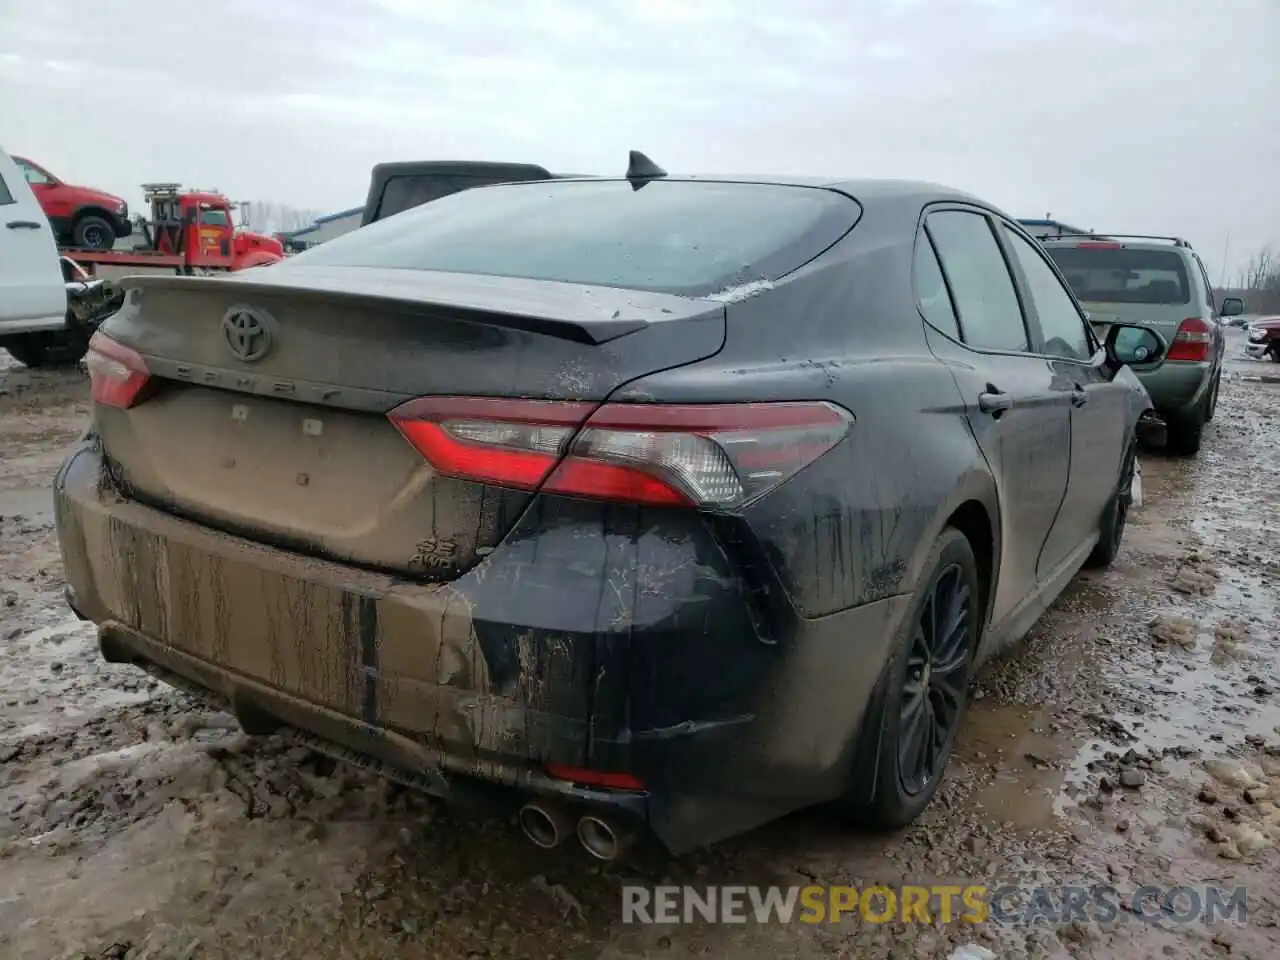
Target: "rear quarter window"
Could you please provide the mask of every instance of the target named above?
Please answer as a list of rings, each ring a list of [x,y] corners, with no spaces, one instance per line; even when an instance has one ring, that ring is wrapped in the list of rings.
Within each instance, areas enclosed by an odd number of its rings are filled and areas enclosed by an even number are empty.
[[[1188,304],[1191,300],[1191,285],[1183,256],[1171,250],[1149,250],[1113,247],[1070,247],[1048,246],[1047,250],[1058,266],[1078,299],[1084,301],[1135,304],[1166,305]]]
[[[701,296],[746,283],[775,280],[806,264],[850,230],[861,216],[861,207],[848,196],[824,189],[769,184],[652,180],[636,189],[626,180],[559,181],[481,187],[444,197],[392,219],[375,223],[297,256],[282,266],[374,267],[517,277]]]

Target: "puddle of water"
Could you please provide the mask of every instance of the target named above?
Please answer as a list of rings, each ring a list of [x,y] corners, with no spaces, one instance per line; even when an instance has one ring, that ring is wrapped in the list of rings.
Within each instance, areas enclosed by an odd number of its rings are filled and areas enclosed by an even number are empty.
[[[1051,711],[1036,704],[1071,701],[1018,686],[1010,698],[1024,703],[972,702],[956,754],[995,777],[975,794],[975,806],[994,822],[1019,830],[1052,829],[1067,811],[1094,793],[1092,762],[1134,748],[1140,755],[1164,755],[1163,764],[1172,775],[1184,774],[1251,735],[1272,738],[1280,726],[1280,580],[1257,562],[1273,560],[1280,528],[1258,513],[1277,471],[1268,458],[1242,474],[1239,442],[1225,442],[1195,461],[1152,455],[1144,460],[1145,505],[1134,513],[1122,556],[1110,570],[1080,575],[1056,602],[1049,626],[1035,630],[1026,642],[1038,662],[1032,671],[1049,677],[1049,693],[1070,691],[1070,678],[1083,670],[1103,671],[1115,696],[1102,703],[1074,705],[1109,731],[1090,736],[1072,722],[1059,734],[1049,725]],[[1171,589],[1173,573],[1195,553],[1219,572],[1208,596],[1185,596]],[[1148,634],[1148,621],[1157,614],[1185,617],[1193,623],[1191,648],[1159,643]],[[1234,648],[1214,634],[1223,622],[1246,626],[1249,632]],[[1134,823],[1156,830],[1159,814],[1149,825],[1135,812]],[[1199,757],[1178,759],[1187,746],[1200,751]],[[1275,694],[1254,695],[1260,683]]]
[[[149,681],[131,668],[107,664],[98,655],[95,627],[74,619],[62,618],[7,640],[0,652],[0,731],[4,740],[31,738],[83,723],[85,719],[119,707],[144,702],[157,696]]]
[[[974,807],[995,823],[1008,823],[1019,829],[1049,828],[1058,812],[1056,800],[1062,790],[1066,774],[1064,767],[1073,751],[1073,745],[1047,732],[1048,711],[1016,704],[1001,704],[979,701],[970,705],[961,731],[958,755],[972,762],[989,764],[994,770],[996,779],[975,794]]]

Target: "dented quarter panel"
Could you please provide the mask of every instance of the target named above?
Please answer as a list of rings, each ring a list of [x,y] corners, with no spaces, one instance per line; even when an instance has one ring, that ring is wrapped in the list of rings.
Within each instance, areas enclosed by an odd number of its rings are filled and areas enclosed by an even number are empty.
[[[796,608],[806,617],[817,617],[912,591],[931,541],[957,503],[955,493],[972,491],[994,509],[988,469],[967,425],[967,409],[955,385],[929,351],[912,292],[911,252],[919,206],[909,202],[886,209],[870,204],[861,223],[840,248],[757,297],[728,305],[725,347],[711,359],[643,377],[621,389],[613,399],[638,400],[657,395],[674,402],[706,402],[740,391],[744,400],[828,400],[847,408],[856,420],[846,440],[764,500],[749,507],[745,515]]]

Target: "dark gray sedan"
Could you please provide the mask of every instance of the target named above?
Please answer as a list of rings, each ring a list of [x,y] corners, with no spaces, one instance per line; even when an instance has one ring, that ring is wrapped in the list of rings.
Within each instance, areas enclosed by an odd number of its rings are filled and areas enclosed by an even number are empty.
[[[645,832],[680,852],[812,804],[836,799],[864,823],[887,828],[909,823],[932,799],[952,749],[975,664],[1024,634],[1083,564],[1107,565],[1119,550],[1135,471],[1135,425],[1148,400],[1127,364],[1157,362],[1167,346],[1155,332],[1116,323],[1100,345],[1054,265],[1017,222],[977,199],[928,183],[674,178],[650,167],[629,177],[479,187],[423,205],[270,267],[221,278],[137,278],[90,348],[93,424],[56,477],[57,525],[73,609],[99,625],[104,657],[137,665],[228,707],[251,734],[294,727],[318,746],[452,799],[499,785],[532,842],[551,847],[574,835],[591,854],[609,860]]]

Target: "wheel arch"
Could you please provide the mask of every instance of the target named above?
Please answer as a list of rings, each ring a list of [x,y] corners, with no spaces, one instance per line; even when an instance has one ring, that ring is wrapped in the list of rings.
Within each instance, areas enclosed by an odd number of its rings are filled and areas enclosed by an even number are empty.
[[[956,507],[948,517],[943,527],[956,528],[968,541],[977,562],[982,616],[980,622],[983,628],[988,624],[994,592],[996,564],[996,551],[995,528],[986,506],[979,499],[968,499]]]
[[[924,574],[923,566],[937,538],[946,527],[953,527],[960,531],[969,542],[979,566],[982,612],[979,623],[983,632],[990,623],[999,575],[1002,552],[1002,531],[1000,520],[998,491],[993,477],[985,471],[975,468],[962,478],[953,493],[940,504],[931,524],[922,537],[911,558],[907,580],[913,591],[917,589]]]
[[[111,224],[116,215],[100,205],[87,204],[76,209],[71,218],[73,227],[86,217],[91,216],[95,216],[105,220]]]

